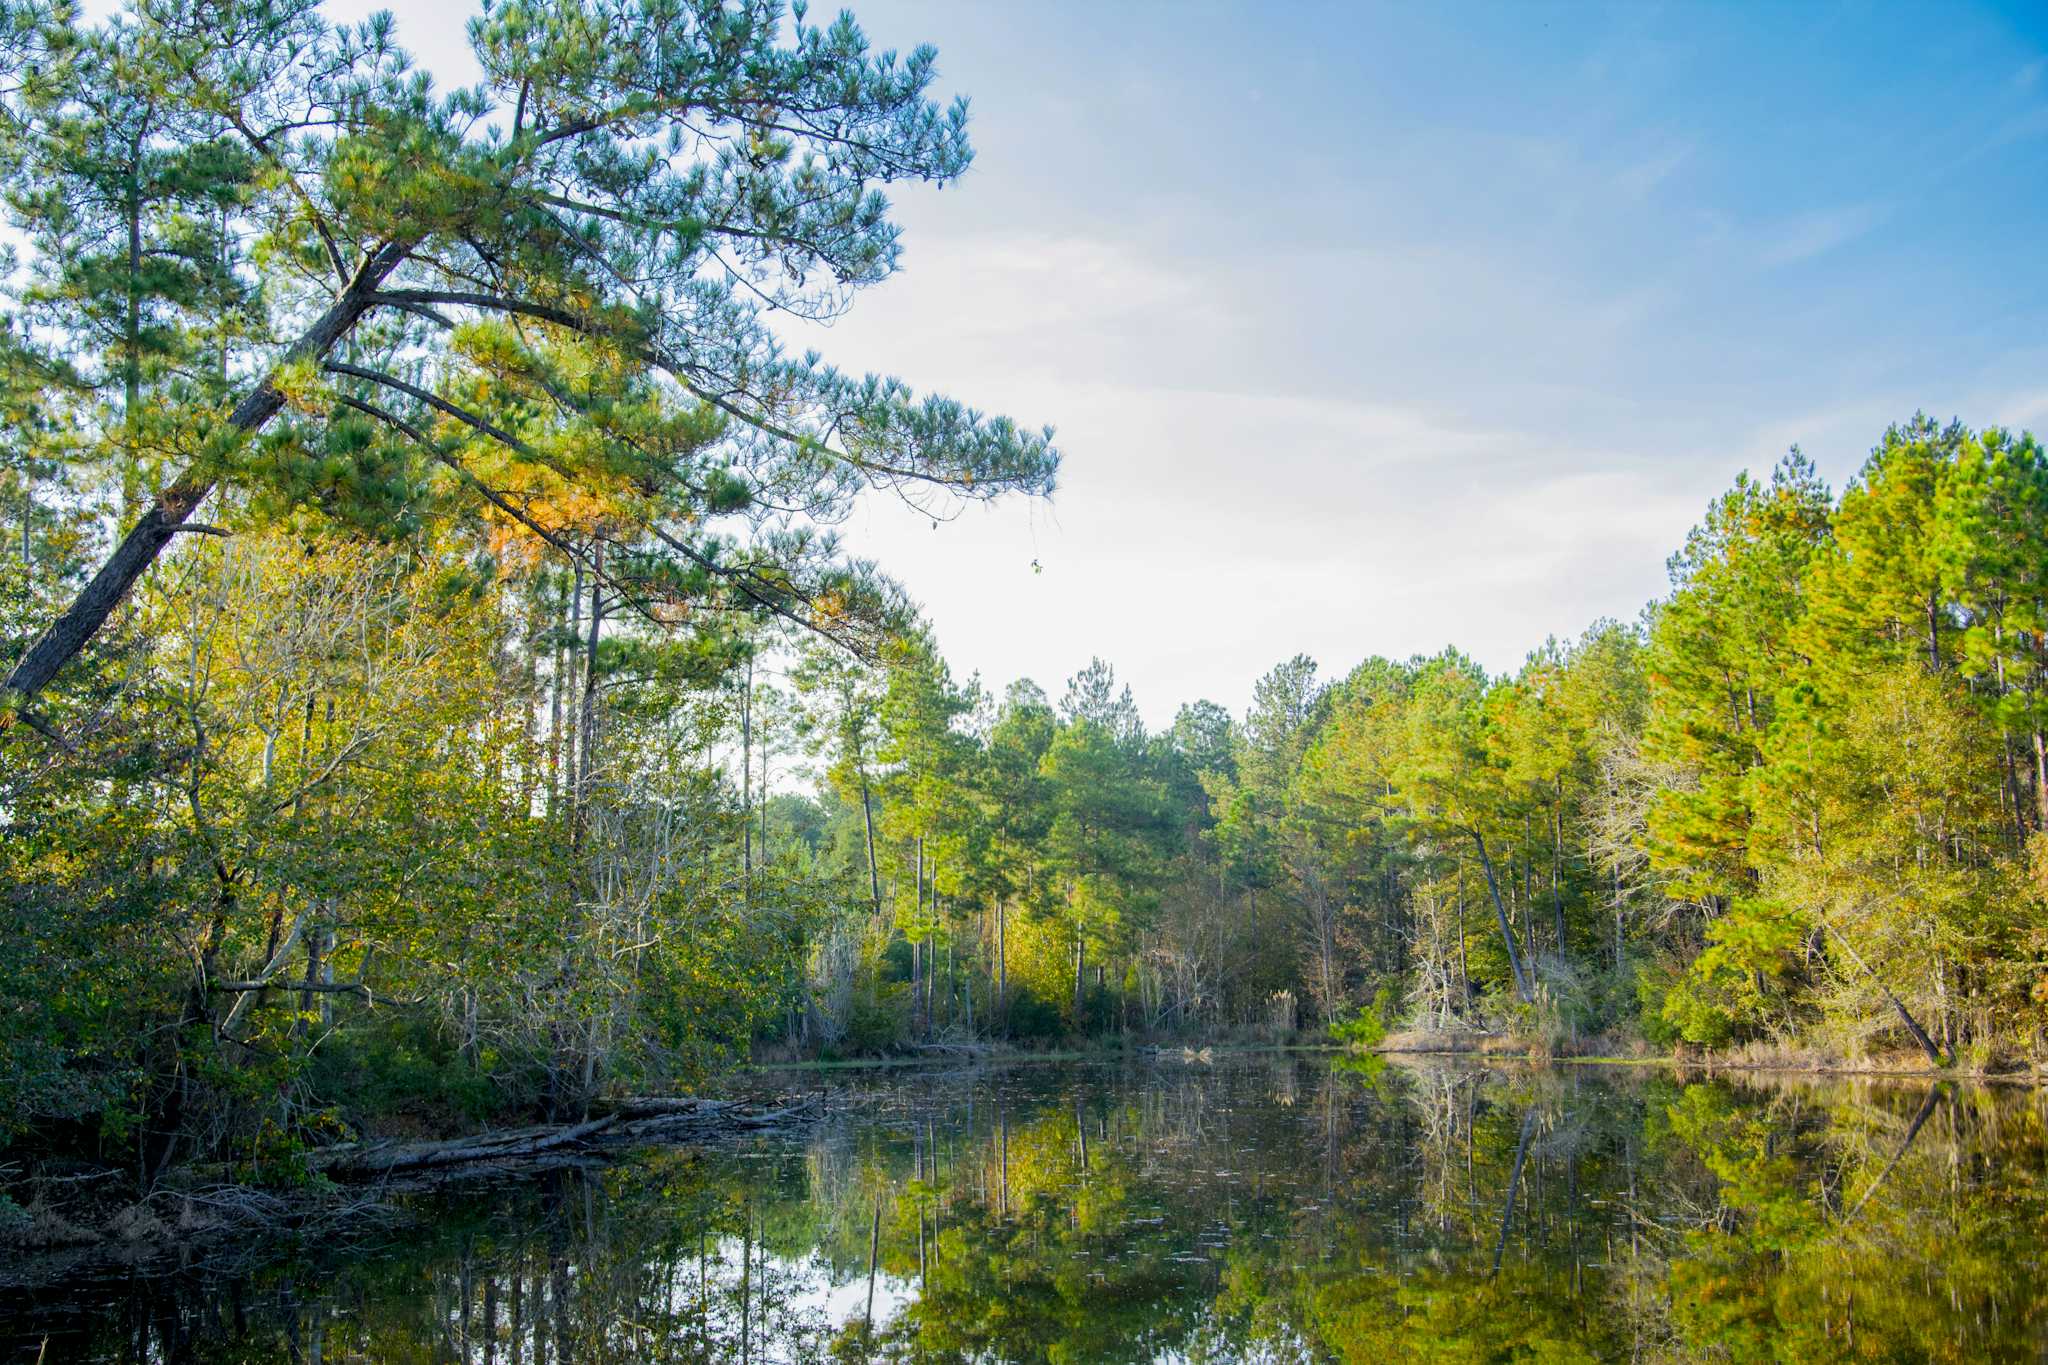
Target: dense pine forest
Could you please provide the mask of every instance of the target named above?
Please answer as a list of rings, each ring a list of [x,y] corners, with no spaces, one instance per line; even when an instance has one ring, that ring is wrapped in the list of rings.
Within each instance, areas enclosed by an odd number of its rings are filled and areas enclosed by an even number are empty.
[[[1496,678],[1465,655],[1276,663],[1243,716],[1198,700],[1153,732],[1108,660],[1050,684],[958,676],[903,585],[836,532],[864,498],[933,508],[1054,491],[1052,434],[785,349],[777,317],[832,318],[898,264],[884,185],[954,182],[969,166],[965,106],[935,96],[932,52],[880,53],[852,22],[677,0],[497,4],[472,30],[485,84],[442,92],[410,68],[389,19],[335,28],[304,0],[145,0],[100,26],[34,0],[0,9],[0,152],[12,254],[0,355],[0,667],[0,1138],[116,1156],[145,1178],[201,1158],[262,1170],[351,1132],[448,1130],[516,1114],[573,1118],[604,1094],[686,1090],[749,1058],[834,1058],[982,1047],[1486,1034],[1543,1051],[1735,1050],[1982,1071],[2039,1063],[2048,991],[2048,466],[2030,435],[1914,417],[1888,430],[1838,495],[1796,450],[1764,478],[1740,475],[1670,559],[1670,591],[1633,622],[1599,621]]]

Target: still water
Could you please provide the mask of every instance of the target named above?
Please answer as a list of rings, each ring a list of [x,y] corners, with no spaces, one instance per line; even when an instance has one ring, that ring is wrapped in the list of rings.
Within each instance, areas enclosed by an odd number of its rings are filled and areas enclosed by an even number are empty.
[[[2031,1090],[1718,1079],[1600,1068],[1352,1067],[1307,1055],[1249,1054],[1204,1064],[1162,1059],[1105,1065],[1026,1065],[830,1082],[831,1112],[811,1130],[708,1153],[669,1152],[417,1200],[341,1240],[242,1249],[233,1257],[0,1295],[0,1365],[31,1361],[352,1362],[1040,1361],[1749,1360],[1999,1360],[2048,1356],[2048,1215],[2042,1095]]]

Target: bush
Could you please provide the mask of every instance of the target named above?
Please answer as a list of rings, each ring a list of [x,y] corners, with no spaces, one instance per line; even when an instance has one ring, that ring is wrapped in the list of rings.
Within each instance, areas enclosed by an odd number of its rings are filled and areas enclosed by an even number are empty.
[[[1008,1002],[1006,1029],[1008,1037],[1017,1040],[1048,1041],[1062,1037],[1065,1031],[1061,1012],[1057,1006],[1043,1000],[1026,987],[1013,991]]]
[[[897,987],[885,989],[881,999],[856,999],[849,1012],[844,1033],[837,1046],[839,1050],[851,1055],[877,1055],[888,1051],[904,1038],[906,1031],[904,1013],[899,1003],[906,991]]]
[[[435,1130],[471,1127],[492,1115],[531,1107],[538,1097],[537,1076],[526,1075],[488,1055],[473,1061],[461,1054],[441,1031],[425,1020],[404,1018],[353,1037],[339,1033],[311,1060],[312,1089],[364,1124],[381,1119]]]
[[[1665,1012],[1669,996],[1679,980],[1679,974],[1672,965],[1662,962],[1648,962],[1638,965],[1635,975],[1635,992],[1639,1025],[1645,1041],[1657,1048],[1670,1049],[1683,1040],[1679,1027]]]
[[[1735,1020],[1728,1010],[1707,996],[1712,984],[1699,981],[1696,975],[1689,974],[1675,982],[1666,994],[1658,1017],[1681,1041],[1712,1049],[1726,1046],[1735,1036]]]
[[[1331,1039],[1351,1051],[1368,1051],[1378,1045],[1386,1035],[1386,1026],[1377,1011],[1370,1007],[1363,1007],[1350,1017],[1334,1019],[1328,1027]]]

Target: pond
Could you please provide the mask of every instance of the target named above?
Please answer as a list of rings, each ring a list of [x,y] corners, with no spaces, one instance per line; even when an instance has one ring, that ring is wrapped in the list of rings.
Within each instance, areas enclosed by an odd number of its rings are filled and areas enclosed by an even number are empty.
[[[2034,1090],[1689,1076],[1642,1069],[1349,1065],[1311,1054],[1256,1054],[893,1073],[805,1083],[832,1091],[828,1115],[810,1130],[711,1152],[652,1151],[624,1161],[417,1199],[345,1238],[302,1241],[48,1289],[0,1291],[0,1361],[338,1362],[1029,1361],[1389,1361],[1405,1359],[2038,1359],[2048,1352],[2048,1209],[2042,1095]]]

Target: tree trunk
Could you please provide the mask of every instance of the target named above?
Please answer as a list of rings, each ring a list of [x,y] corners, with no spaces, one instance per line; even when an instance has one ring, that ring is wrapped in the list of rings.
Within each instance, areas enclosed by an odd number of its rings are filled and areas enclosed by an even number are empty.
[[[1946,1060],[1929,1036],[1901,1001],[1839,931],[1823,919],[1828,930],[1852,960],[1865,974],[1884,996],[1907,1031],[1932,1064],[1938,1067],[1946,1065]]]
[[[558,638],[552,651],[550,687],[551,695],[550,708],[546,816],[551,822],[558,817],[560,809],[561,769],[563,755],[561,730],[563,722],[565,653]]]
[[[1496,873],[1481,832],[1475,826],[1467,829],[1474,841],[1485,874],[1509,961],[1518,997],[1525,1003],[1532,1002],[1532,989],[1526,981],[1512,926],[1501,898]]]
[[[1076,1025],[1077,1029],[1085,1028],[1085,936],[1078,924],[1075,930],[1075,957],[1074,1004]]]
[[[1622,968],[1624,957],[1624,924],[1625,906],[1621,873],[1617,865],[1613,874],[1614,892],[1613,905],[1614,927],[1614,965],[1617,972]]]
[[[580,559],[574,567],[570,589],[563,686],[565,701],[565,719],[564,827],[573,825],[577,794],[580,790],[580,722],[577,702],[581,667],[581,649],[584,567]]]
[[[1469,973],[1469,956],[1462,865],[1459,870],[1459,878],[1457,908],[1459,945],[1459,1012],[1461,1017],[1469,1007],[1471,998],[1471,989]]]
[[[753,678],[754,664],[750,656],[747,665],[741,709],[742,731],[742,775],[743,853],[743,884],[746,900],[751,906],[753,857],[752,836],[752,772],[751,761]]]
[[[929,1034],[929,1021],[926,1012],[926,996],[922,989],[923,971],[923,941],[920,936],[924,919],[924,840],[921,834],[916,841],[914,908],[911,929],[911,977],[912,1027],[913,1035],[921,1038]]]
[[[2035,787],[2037,829],[2048,831],[2048,739],[2040,729],[2035,729],[2032,736],[2035,764]]]
[[[1567,929],[1561,883],[1562,869],[1562,791],[1561,778],[1554,781],[1553,830],[1553,853],[1551,874],[1552,896],[1559,957],[1567,957]]]
[[[587,810],[595,777],[598,731],[598,696],[599,680],[597,666],[604,610],[602,596],[604,565],[604,545],[600,540],[593,544],[588,626],[583,665],[583,688],[579,729],[581,754],[577,789],[573,798],[571,840],[572,848],[580,848],[586,826]]]
[[[876,857],[872,803],[864,763],[857,763],[865,827],[865,836],[871,887],[871,902],[873,913],[879,916],[880,908],[878,869]]]
[[[194,467],[179,475],[135,524],[82,591],[17,663],[2,686],[26,700],[35,697],[94,637],[135,584],[215,486],[212,470]],[[281,409],[285,400],[273,381],[281,369],[325,356],[373,306],[374,291],[410,252],[410,244],[391,242],[367,259],[344,292],[281,357],[279,365],[230,411],[225,422],[237,440],[262,429]]]
[[[1333,917],[1329,898],[1326,892],[1319,888],[1316,892],[1318,971],[1322,998],[1321,1007],[1325,1022],[1334,1018],[1337,1005],[1334,958],[1335,954]]]
[[[126,458],[122,472],[122,495],[121,514],[124,519],[133,514],[134,503],[138,500],[138,444],[141,395],[140,360],[140,291],[139,282],[141,250],[139,187],[131,173],[127,205],[128,265],[123,365],[124,397],[123,422]],[[134,151],[139,163],[141,150],[139,146]]]

